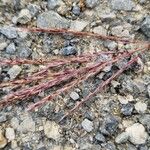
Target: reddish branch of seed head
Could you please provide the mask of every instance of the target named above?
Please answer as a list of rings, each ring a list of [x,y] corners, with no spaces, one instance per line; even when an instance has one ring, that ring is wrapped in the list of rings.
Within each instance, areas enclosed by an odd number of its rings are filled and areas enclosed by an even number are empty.
[[[8,82],[4,83],[1,83],[0,85],[1,89],[2,87],[14,85],[19,84],[24,84],[31,83],[33,81],[41,80],[47,77],[55,77],[61,74],[59,73],[61,72],[53,74],[48,74],[48,70],[51,68],[56,67],[63,65],[67,65],[75,63],[87,63],[93,61],[97,56],[98,55],[104,54],[111,55],[115,53],[113,52],[98,52],[100,53],[96,53],[90,54],[80,55],[76,57],[67,58],[61,59],[63,58],[59,59],[43,60],[38,60],[18,59],[10,60],[4,59],[0,60],[1,65],[11,65],[28,64],[45,64],[46,62],[47,66],[46,67],[36,73],[32,74],[31,76],[25,77],[21,79]]]
[[[48,29],[44,28],[15,28],[19,31],[34,32],[42,32],[42,33],[44,32],[54,34],[71,34],[77,36],[82,36],[80,37],[87,36],[92,37],[104,40],[109,40],[118,41],[126,43],[137,43],[142,44],[142,43],[144,44],[148,43],[148,42],[137,40],[122,39],[122,37],[106,36],[95,33],[87,32],[81,32],[72,30],[60,29],[53,28],[49,29],[48,27]]]
[[[76,105],[69,111],[67,111],[69,112],[65,114],[60,120],[60,122],[65,118],[70,115],[76,110],[84,103],[86,102],[91,98],[104,89],[105,86],[109,84],[112,80],[119,76],[123,71],[133,63],[137,61],[138,57],[139,56],[135,57],[126,64],[123,68],[118,71],[108,79],[98,86],[95,91],[91,93],[81,101],[76,103]]]
[[[110,61],[108,61],[103,64],[98,64],[98,66],[93,66],[96,64],[89,66],[91,67],[80,68],[79,70],[73,69],[71,69],[67,71],[62,72],[62,74],[59,74],[58,72],[58,76],[55,78],[51,80],[46,82],[42,82],[38,85],[36,85],[32,87],[24,89],[22,89],[16,92],[14,92],[4,97],[5,98],[1,101],[0,102],[0,106],[2,106],[8,103],[10,103],[14,102],[19,99],[21,99],[28,98],[29,96],[37,94],[49,88],[59,84],[72,78],[78,78],[80,75],[88,73],[88,71],[94,68],[101,66],[105,66],[109,64],[109,63],[113,63],[119,61],[119,59],[121,59],[128,56],[132,56],[130,55],[134,53],[134,52],[141,51],[141,49],[137,49],[129,53],[125,53],[120,56],[120,55],[116,57],[116,58],[109,62]]]
[[[108,65],[118,61],[123,58],[129,56],[133,53],[144,49],[137,49],[129,53],[125,53],[116,57],[117,58],[113,58],[113,60],[108,61],[104,63],[99,63],[94,65],[96,66],[92,65],[91,71],[90,69],[87,73],[88,74],[84,74],[80,77],[79,77],[77,81],[73,81],[73,83],[70,83],[64,86],[63,89],[60,89],[56,91],[53,93],[50,94],[52,95],[49,95],[38,102],[28,107],[30,108],[27,110],[31,110],[36,108],[44,104],[48,101],[52,100],[53,99],[61,93],[64,92],[68,91],[75,86],[86,80],[90,77],[96,74],[102,70],[103,69]]]

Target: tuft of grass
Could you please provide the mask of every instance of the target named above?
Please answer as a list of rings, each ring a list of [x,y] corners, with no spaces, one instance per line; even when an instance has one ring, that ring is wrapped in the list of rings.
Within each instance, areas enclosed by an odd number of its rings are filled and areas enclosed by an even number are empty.
[[[143,53],[150,48],[149,42],[145,41],[132,40],[124,39],[117,37],[109,36],[105,36],[88,32],[80,32],[68,30],[60,29],[52,29],[30,28],[17,28],[18,31],[37,32],[44,32],[54,34],[72,34],[76,36],[86,36],[99,39],[106,40],[111,40],[124,43],[133,43],[140,46],[137,49],[124,52],[119,51],[117,52],[112,52],[108,51],[90,54],[85,54],[76,56],[62,57],[56,57],[49,59],[43,59],[45,58],[31,60],[29,59],[21,59],[17,58],[12,60],[5,59],[0,58],[0,65],[21,65],[25,64],[36,65],[43,65],[46,67],[26,77],[15,80],[7,82],[0,83],[0,88],[12,86],[10,87],[21,87],[16,91],[12,92],[8,95],[4,96],[0,102],[0,107],[5,107],[12,104],[16,103],[18,101],[22,101],[40,93],[41,92],[56,86],[63,84],[63,86],[61,86],[50,94],[39,101],[29,106],[27,110],[33,110],[36,108],[40,107],[49,101],[55,100],[57,96],[58,96],[62,93],[71,91],[71,89],[83,82],[87,80],[89,77],[93,77],[101,71],[107,66],[112,64],[119,63],[123,59],[131,57],[130,59],[121,69],[117,71],[109,78],[100,84],[94,91],[84,98],[79,102],[69,111],[60,119],[62,120],[75,111],[85,103],[92,97],[104,89],[104,87],[108,85],[111,81],[117,77],[132,64],[138,60],[139,54]],[[98,57],[102,56],[107,55],[109,59],[101,61],[96,61]],[[80,68],[71,67],[67,69],[63,69],[64,66],[71,66],[76,64],[82,64]],[[62,69],[55,69],[58,71],[50,71],[59,67]]]

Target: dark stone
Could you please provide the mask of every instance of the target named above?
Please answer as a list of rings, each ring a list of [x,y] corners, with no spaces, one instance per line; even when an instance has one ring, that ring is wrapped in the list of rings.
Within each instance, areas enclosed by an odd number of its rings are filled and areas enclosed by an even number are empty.
[[[132,114],[134,106],[131,104],[130,103],[122,105],[121,111],[123,115],[128,116],[130,116]]]
[[[148,37],[150,38],[150,16],[147,16],[142,23],[141,28],[142,32]]]
[[[76,5],[72,7],[74,8],[72,10],[73,14],[79,16],[80,14],[80,7]]]
[[[101,127],[100,128],[101,133],[103,133],[105,135],[111,135],[115,133],[118,127],[119,123],[118,119],[115,117],[111,115],[109,117],[108,115],[105,119],[104,117],[104,121]]]
[[[76,48],[72,46],[67,46],[69,47],[62,48],[60,51],[61,55],[67,56],[71,55],[75,55],[77,53],[77,49]]]

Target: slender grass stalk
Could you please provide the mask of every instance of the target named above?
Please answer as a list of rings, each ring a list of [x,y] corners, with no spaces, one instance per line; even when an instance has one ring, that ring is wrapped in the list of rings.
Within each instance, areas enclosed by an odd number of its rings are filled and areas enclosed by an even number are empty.
[[[7,106],[13,104],[18,101],[22,101],[29,98],[34,95],[36,95],[53,87],[63,84],[63,85],[59,87],[49,95],[48,95],[39,101],[29,106],[27,110],[33,110],[43,105],[49,101],[55,100],[56,97],[62,93],[71,91],[70,90],[85,81],[90,77],[94,76],[104,69],[108,65],[118,63],[123,59],[130,57],[131,59],[123,68],[119,70],[109,78],[97,87],[95,91],[91,93],[81,101],[74,106],[70,111],[63,116],[61,120],[65,118],[72,113],[78,109],[81,105],[85,103],[92,97],[96,94],[104,89],[104,87],[108,85],[113,79],[117,77],[133,63],[137,61],[138,55],[144,52],[150,48],[150,43],[147,41],[131,40],[127,39],[123,39],[119,37],[109,36],[105,36],[89,32],[81,32],[69,30],[61,29],[52,29],[30,28],[15,28],[19,31],[24,32],[24,31],[31,32],[44,32],[52,34],[70,34],[81,37],[86,36],[96,38],[103,40],[111,40],[119,42],[136,44],[137,49],[124,52],[119,51],[117,52],[102,51],[97,53],[89,54],[84,54],[76,56],[64,57],[55,57],[43,59],[44,58],[31,60],[32,59],[20,59],[18,58],[10,60],[0,58],[0,65],[10,65],[8,66],[15,65],[21,65],[25,64],[36,65],[42,65],[46,66],[42,69],[37,71],[26,77],[22,77],[22,78],[7,82],[0,83],[0,88],[11,86],[12,87],[20,87],[20,89],[5,96],[4,96],[0,102],[0,107]],[[102,55],[106,55],[110,57],[108,60],[98,61],[98,57]],[[72,67],[76,64],[83,64],[79,69]],[[52,70],[58,67],[61,67],[57,72]],[[62,68],[66,66],[70,67],[67,70]],[[136,55],[133,59],[133,55]]]

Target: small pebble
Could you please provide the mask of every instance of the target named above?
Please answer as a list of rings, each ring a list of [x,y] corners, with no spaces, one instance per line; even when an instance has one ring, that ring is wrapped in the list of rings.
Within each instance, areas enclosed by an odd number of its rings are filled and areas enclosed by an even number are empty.
[[[127,104],[122,105],[121,111],[123,115],[128,116],[130,116],[132,114],[133,110],[133,108],[134,108],[132,104],[129,103]]]
[[[119,10],[130,11],[135,7],[135,3],[131,0],[111,0],[111,5],[114,10]]]
[[[96,7],[97,3],[98,5],[98,0],[86,0],[85,3],[87,8],[92,8]]]
[[[48,0],[48,9],[51,10],[55,9],[56,8],[60,7],[61,4],[62,6],[63,2],[62,0]]]
[[[126,132],[124,132],[120,134],[116,137],[115,142],[119,144],[123,143],[127,141],[129,136]]]
[[[137,102],[134,106],[136,111],[139,113],[145,113],[145,112],[147,109],[147,104],[142,102]]]
[[[31,21],[32,16],[31,15],[29,10],[27,9],[22,9],[19,14],[18,19],[17,17],[17,22],[21,24],[26,24],[30,21]]]
[[[13,66],[13,67],[8,70],[8,73],[10,77],[10,79],[14,79],[20,74],[22,70],[20,66],[16,65]]]
[[[15,132],[13,128],[6,128],[6,132],[5,135],[8,140],[11,141],[15,139]]]
[[[67,56],[71,55],[75,55],[77,53],[77,49],[76,48],[72,46],[67,46],[69,47],[62,48],[60,51],[61,55]]]
[[[139,144],[144,144],[146,141],[148,137],[148,135],[146,131],[145,130],[144,126],[143,125],[139,123],[136,123],[131,126],[125,129],[127,130],[125,130],[126,132],[129,136],[129,141],[134,144],[136,145]]]
[[[71,92],[70,96],[72,100],[73,99],[75,101],[79,99],[80,98],[78,93],[76,92]]]
[[[80,7],[76,5],[74,6],[73,6],[72,10],[73,14],[79,16],[80,14]]]
[[[7,47],[7,43],[6,42],[2,42],[1,44],[0,42],[0,51],[5,49]]]
[[[4,35],[9,39],[13,39],[17,38],[17,33],[15,28],[9,26],[5,26],[2,28],[0,28],[0,32]]]
[[[149,98],[150,98],[150,85],[148,85],[147,90]]]
[[[59,125],[52,121],[46,121],[46,123],[44,125],[44,132],[47,137],[52,139],[56,140],[60,138],[59,127],[60,129]]]
[[[12,43],[8,45],[6,49],[6,53],[10,54],[14,54],[16,50],[15,44],[13,43]]]
[[[5,122],[7,119],[5,114],[0,114],[0,123]]]
[[[141,29],[144,34],[148,37],[150,37],[150,15],[146,17],[143,22],[141,26]]]
[[[86,130],[87,132],[91,132],[93,129],[93,122],[87,119],[84,119],[81,124],[85,131]]]
[[[98,133],[97,133],[95,137],[96,141],[100,143],[104,143],[106,139],[105,138],[102,134]]]

